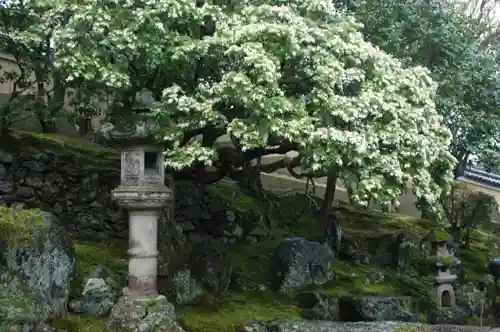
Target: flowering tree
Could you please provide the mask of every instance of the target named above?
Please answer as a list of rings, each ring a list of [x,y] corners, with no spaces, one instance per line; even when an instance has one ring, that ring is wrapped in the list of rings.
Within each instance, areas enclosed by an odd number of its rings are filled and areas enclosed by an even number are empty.
[[[151,114],[159,126],[158,138],[168,146],[166,162],[171,169],[208,176],[214,181],[227,176],[246,180],[255,193],[262,193],[259,183],[261,171],[300,167],[303,173],[319,177],[331,172],[357,183],[351,194],[354,201],[366,205],[369,200],[374,200],[386,207],[398,206],[398,197],[408,188],[412,188],[417,196],[433,204],[452,178],[453,157],[447,151],[452,138],[435,109],[434,98],[436,86],[424,67],[406,67],[398,60],[365,41],[356,20],[335,10],[328,0],[270,0],[215,3],[182,0],[134,1],[61,0],[49,2],[55,7],[48,15],[67,13],[71,18],[55,32],[56,66],[71,74],[68,79],[98,82],[111,89],[123,107],[129,106],[136,92],[144,88],[150,89],[159,101]],[[281,157],[264,165],[261,156],[280,153]],[[297,150],[298,156],[292,158],[285,154]]]
[[[452,132],[453,137],[450,151],[459,162],[455,171],[456,176],[460,175],[470,155],[481,155],[485,145],[498,150],[498,144],[490,145],[491,141],[497,142],[500,135],[500,78],[498,74],[498,52],[494,49],[485,50],[479,42],[480,31],[456,12],[444,9],[439,1],[418,0],[392,1],[370,0],[346,0],[341,2],[367,27],[364,32],[369,40],[383,49],[401,59],[408,65],[423,65],[431,70],[431,75],[438,85],[436,104],[437,110],[443,117],[447,126]]]

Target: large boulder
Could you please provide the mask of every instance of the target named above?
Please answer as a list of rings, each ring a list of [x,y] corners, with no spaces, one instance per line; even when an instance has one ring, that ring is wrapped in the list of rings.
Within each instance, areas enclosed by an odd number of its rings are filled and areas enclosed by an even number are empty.
[[[407,272],[409,270],[414,269],[417,264],[420,251],[420,239],[412,233],[406,232],[401,232],[382,244],[377,253],[377,262],[383,267],[388,267],[396,271],[403,273]]]
[[[418,318],[409,311],[411,303],[411,297],[397,296],[352,296],[338,297],[327,293],[306,291],[300,294],[297,298],[300,305],[304,309],[304,316],[308,319],[334,321],[346,321],[350,322],[363,321],[390,321],[417,322]]]
[[[227,248],[220,244],[212,242],[202,242],[195,245],[187,259],[186,263],[175,271],[169,283],[169,288],[160,289],[161,291],[174,295],[176,304],[186,304],[192,302],[205,293],[222,293],[227,291],[232,280],[232,264],[227,253]]]
[[[320,285],[332,280],[334,276],[332,266],[335,256],[334,252],[327,245],[301,238],[292,238],[283,240],[275,251],[272,269],[273,280],[272,281],[274,287],[282,292],[289,292],[301,289],[312,284]]]
[[[8,321],[43,321],[63,316],[66,311],[71,282],[75,271],[75,254],[69,233],[59,224],[59,220],[54,215],[38,210],[30,210],[14,211],[8,208],[0,206],[0,285],[3,290],[0,294],[1,309],[0,314],[4,311],[11,314],[16,312],[15,304],[8,299],[13,298],[20,302],[25,302],[24,311],[13,316],[2,317]],[[11,304],[14,306],[13,310],[7,309]]]

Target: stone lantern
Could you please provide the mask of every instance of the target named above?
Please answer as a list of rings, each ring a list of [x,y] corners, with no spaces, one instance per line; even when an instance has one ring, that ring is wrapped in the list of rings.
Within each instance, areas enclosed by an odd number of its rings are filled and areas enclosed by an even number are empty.
[[[434,239],[432,239],[432,248],[433,256],[432,256],[435,266],[437,275],[436,280],[437,287],[436,292],[438,307],[451,307],[455,306],[455,293],[453,285],[457,279],[457,275],[454,274],[451,269],[460,265],[460,261],[456,258],[455,254],[456,250],[455,246],[451,243],[449,235],[445,231],[441,231],[434,234]]]
[[[129,140],[121,152],[121,185],[112,192],[112,199],[121,207],[128,211],[129,219],[129,292],[135,298],[150,298],[157,295],[156,283],[158,254],[157,247],[157,240],[158,218],[162,209],[168,205],[172,197],[171,191],[164,184],[163,149],[148,141],[142,140]]]
[[[164,185],[164,176],[163,148],[154,142],[152,127],[147,121],[142,108],[137,111],[126,113],[121,122],[113,123],[107,123],[100,128],[104,137],[121,151],[121,185],[112,191],[112,199],[121,207],[127,210],[129,215],[128,284],[118,302],[112,310],[108,325],[113,328],[134,328],[146,314],[151,303],[161,306],[161,311],[168,315],[173,315],[173,307],[164,296],[158,294],[157,287],[158,252],[157,248],[158,234],[158,218],[162,209],[169,205],[173,195],[170,189]]]

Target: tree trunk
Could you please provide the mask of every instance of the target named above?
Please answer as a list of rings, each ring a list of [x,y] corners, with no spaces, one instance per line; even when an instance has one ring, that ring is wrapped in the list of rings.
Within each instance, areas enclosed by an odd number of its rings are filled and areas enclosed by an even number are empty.
[[[427,203],[422,200],[420,200],[417,204],[417,206],[420,211],[421,215],[421,219],[428,220],[432,219],[431,218],[431,215],[429,207]]]
[[[57,129],[57,128],[56,124],[54,120],[49,120],[39,119],[40,124],[42,128],[42,132],[45,133],[56,133]]]
[[[454,173],[455,179],[463,175],[466,168],[467,167],[468,159],[470,155],[465,149],[461,149],[455,157],[456,158],[458,162],[455,168]]]
[[[353,199],[351,198],[353,194],[353,185],[350,183],[346,181],[345,182],[345,186],[347,193],[349,201],[349,202],[352,206],[354,203]]]
[[[10,126],[9,122],[5,119],[1,119],[0,122],[0,137],[4,137],[8,136],[9,132]]]
[[[47,83],[47,77],[44,72],[44,68],[37,66],[34,71],[37,85],[36,106],[35,112],[42,128],[42,133],[56,133],[57,129],[56,120],[64,106],[66,91],[63,78],[57,71],[52,75],[53,87],[53,93],[48,92],[45,87],[45,83]]]
[[[450,234],[452,238],[454,244],[460,246],[461,238],[461,231],[460,227],[456,226],[457,225],[452,225],[450,228]]]
[[[338,177],[338,173],[336,169],[331,169],[328,173],[327,178],[327,182],[323,202],[319,211],[319,215],[322,217],[326,217],[330,211],[332,207],[335,196],[336,185]]]
[[[91,120],[89,119],[83,119],[78,121],[78,128],[79,134],[80,136],[84,136],[88,133],[90,128],[90,124]]]
[[[471,230],[469,226],[466,230],[466,232],[464,240],[464,245],[465,249],[470,249],[470,234]]]

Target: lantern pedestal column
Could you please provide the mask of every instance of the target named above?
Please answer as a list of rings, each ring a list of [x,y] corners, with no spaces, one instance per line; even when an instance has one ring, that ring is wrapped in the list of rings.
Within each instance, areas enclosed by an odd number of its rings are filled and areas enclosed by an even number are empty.
[[[129,214],[129,245],[128,254],[129,258],[128,271],[128,286],[123,289],[122,295],[112,310],[108,323],[110,328],[134,328],[148,313],[153,312],[173,317],[175,313],[173,305],[162,295],[158,295],[157,284],[158,255],[157,240],[158,218],[162,209],[169,205],[172,195],[170,189],[163,185],[133,186],[122,185],[112,192],[112,198],[119,206],[127,210]]]

